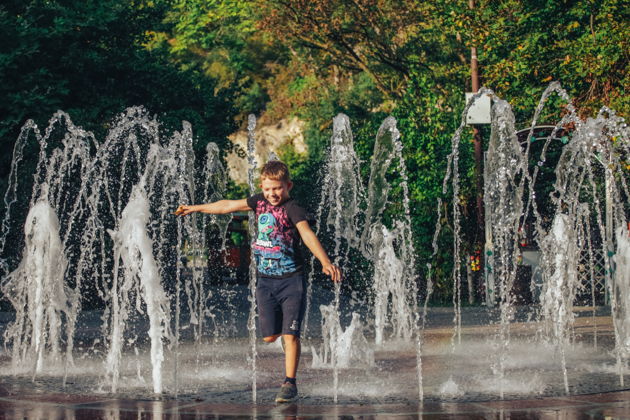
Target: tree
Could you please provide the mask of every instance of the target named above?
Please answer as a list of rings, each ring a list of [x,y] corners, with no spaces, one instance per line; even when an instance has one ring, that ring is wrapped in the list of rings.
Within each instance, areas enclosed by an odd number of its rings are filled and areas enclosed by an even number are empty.
[[[298,1],[272,0],[259,2],[261,9],[265,11],[261,20],[261,27],[272,32],[277,36],[289,36],[288,42],[305,47],[316,56],[315,60],[326,66],[335,65],[353,73],[364,72],[370,76],[375,86],[387,97],[399,97],[404,91],[409,78],[410,66],[423,64],[422,49],[410,42],[421,32],[432,7],[411,1],[346,0],[342,1],[325,0],[313,1],[302,0]]]
[[[526,1],[509,0],[498,2],[478,1],[475,10],[469,10],[465,1],[454,2],[448,6],[445,30],[459,37],[465,49],[475,45],[479,50],[482,84],[492,89],[501,96],[508,99],[522,118],[530,117],[542,92],[548,83],[553,80],[559,81],[574,99],[576,106],[586,114],[591,114],[602,106],[609,106],[626,115],[630,107],[625,91],[630,82],[628,73],[630,50],[629,40],[630,30],[623,19],[625,2],[617,0],[594,1],[590,0],[549,2],[532,0]]]
[[[0,147],[3,151],[0,177],[5,185],[13,145],[22,124],[30,118],[42,127],[56,110],[62,109],[70,114],[76,124],[93,131],[101,138],[112,118],[129,106],[143,105],[152,113],[157,114],[165,130],[180,129],[182,119],[190,120],[197,138],[196,146],[200,154],[210,140],[225,146],[227,142],[226,135],[233,130],[232,108],[226,92],[219,97],[214,94],[215,82],[193,70],[182,70],[169,61],[166,51],[156,48],[150,51],[142,45],[148,40],[147,31],[161,26],[164,13],[164,6],[144,1],[122,3],[112,0],[96,2],[67,2],[60,0],[31,0],[26,2],[9,1],[0,6],[0,34],[5,41],[0,48],[0,77],[4,81],[0,87]]]
[[[163,48],[169,51],[170,59],[182,69],[194,69],[217,82],[215,86],[215,93],[223,91],[231,92],[235,99],[235,106],[241,117],[251,113],[260,113],[269,99],[266,94],[267,82],[272,75],[272,70],[267,65],[272,62],[285,64],[285,51],[277,41],[266,34],[257,30],[256,23],[257,14],[254,2],[229,0],[223,1],[176,0],[171,2],[161,30],[152,33],[149,48]]]

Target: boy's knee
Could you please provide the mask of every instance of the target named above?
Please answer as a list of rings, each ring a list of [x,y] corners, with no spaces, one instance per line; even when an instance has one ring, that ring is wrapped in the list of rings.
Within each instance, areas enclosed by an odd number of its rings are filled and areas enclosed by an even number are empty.
[[[269,343],[275,342],[276,340],[280,335],[272,335],[274,336],[263,337],[263,341]]]
[[[299,342],[300,338],[298,336],[289,334],[282,335],[286,344],[287,343],[290,344]]]

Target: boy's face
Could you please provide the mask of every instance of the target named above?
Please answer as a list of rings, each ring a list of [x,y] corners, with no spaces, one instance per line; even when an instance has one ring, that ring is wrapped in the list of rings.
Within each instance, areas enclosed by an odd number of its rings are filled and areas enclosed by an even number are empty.
[[[289,192],[293,186],[292,182],[281,181],[277,180],[272,180],[264,178],[261,182],[261,188],[265,199],[271,204],[275,206],[279,205],[285,201],[289,198]]]

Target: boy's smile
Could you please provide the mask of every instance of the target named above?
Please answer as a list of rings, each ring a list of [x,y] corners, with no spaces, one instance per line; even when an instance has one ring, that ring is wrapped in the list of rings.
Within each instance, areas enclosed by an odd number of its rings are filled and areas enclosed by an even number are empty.
[[[271,205],[276,206],[281,204],[289,198],[289,192],[293,186],[292,182],[281,181],[264,178],[261,183],[261,187],[264,197]]]

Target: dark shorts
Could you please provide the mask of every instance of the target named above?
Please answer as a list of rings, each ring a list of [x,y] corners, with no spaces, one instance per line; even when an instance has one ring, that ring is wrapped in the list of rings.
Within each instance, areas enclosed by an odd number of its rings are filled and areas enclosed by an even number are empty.
[[[278,279],[258,276],[256,295],[260,330],[263,337],[267,337],[280,334],[290,334],[299,337],[306,304],[306,285],[302,273],[296,273],[290,277]]]

